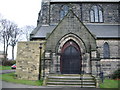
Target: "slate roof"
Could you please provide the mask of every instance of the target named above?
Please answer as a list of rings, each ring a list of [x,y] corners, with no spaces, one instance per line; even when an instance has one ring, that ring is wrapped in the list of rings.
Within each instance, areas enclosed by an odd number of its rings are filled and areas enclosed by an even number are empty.
[[[119,37],[120,39],[120,36],[118,36],[118,30],[120,27],[120,25],[94,25],[86,24],[85,26],[87,27],[90,32],[94,35],[96,35],[97,38],[118,38]],[[39,28],[35,28],[37,29],[33,31],[32,34],[31,38],[46,38],[47,34],[52,32],[56,26],[57,25],[51,25],[49,26],[39,26]]]
[[[97,38],[118,38],[118,29],[120,28],[120,24],[119,26],[117,25],[86,25],[86,26],[90,31],[92,33],[95,35],[96,35]]]
[[[36,32],[32,32],[33,36],[32,34],[31,38],[45,38],[47,34],[52,32],[54,30],[55,26],[56,25],[53,25],[49,26],[40,26],[39,28]]]

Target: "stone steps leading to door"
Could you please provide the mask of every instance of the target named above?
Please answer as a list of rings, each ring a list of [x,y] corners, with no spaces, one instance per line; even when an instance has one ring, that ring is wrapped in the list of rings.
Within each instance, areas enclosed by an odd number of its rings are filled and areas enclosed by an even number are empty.
[[[55,88],[55,86],[62,87],[94,87],[95,89],[96,85],[95,78],[93,76],[85,74],[84,75],[74,74],[49,74],[48,78],[47,76],[47,80],[46,85],[48,86],[52,86],[50,87],[54,86]]]

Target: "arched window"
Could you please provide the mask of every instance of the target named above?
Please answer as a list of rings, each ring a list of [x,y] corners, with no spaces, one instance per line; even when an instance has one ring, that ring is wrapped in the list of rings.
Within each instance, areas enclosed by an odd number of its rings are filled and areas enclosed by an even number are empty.
[[[63,19],[63,18],[67,13],[69,9],[70,8],[66,5],[65,5],[61,7],[60,14],[60,20]]]
[[[103,22],[103,10],[102,9],[99,5],[95,5],[91,7],[90,12],[90,22]]]
[[[103,54],[104,58],[110,58],[110,53],[109,44],[106,42],[105,41],[103,48],[104,52],[103,50]]]

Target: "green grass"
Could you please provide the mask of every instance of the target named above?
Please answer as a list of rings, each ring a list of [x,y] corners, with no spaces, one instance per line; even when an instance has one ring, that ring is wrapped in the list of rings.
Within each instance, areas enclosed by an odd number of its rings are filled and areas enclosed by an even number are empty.
[[[11,68],[11,66],[0,66],[0,70],[10,70]]]
[[[103,81],[105,82],[100,84],[100,88],[118,88],[119,84],[120,84],[120,80],[110,80],[106,79]]]
[[[42,79],[40,82],[39,80],[37,81],[26,80],[22,80],[16,79],[15,74],[16,73],[7,73],[9,74],[4,74],[0,75],[0,79],[2,79],[4,81],[15,83],[23,84],[30,85],[41,86],[42,84]]]

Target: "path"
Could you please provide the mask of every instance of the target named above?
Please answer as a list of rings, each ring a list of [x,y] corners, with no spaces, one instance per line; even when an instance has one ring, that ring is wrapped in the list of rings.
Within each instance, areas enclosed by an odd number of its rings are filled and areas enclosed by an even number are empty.
[[[4,88],[48,88],[44,86],[33,86],[29,85],[17,84],[8,82],[2,81],[0,79],[1,87]]]
[[[17,70],[0,70],[0,74],[10,73],[11,72],[15,72]]]

